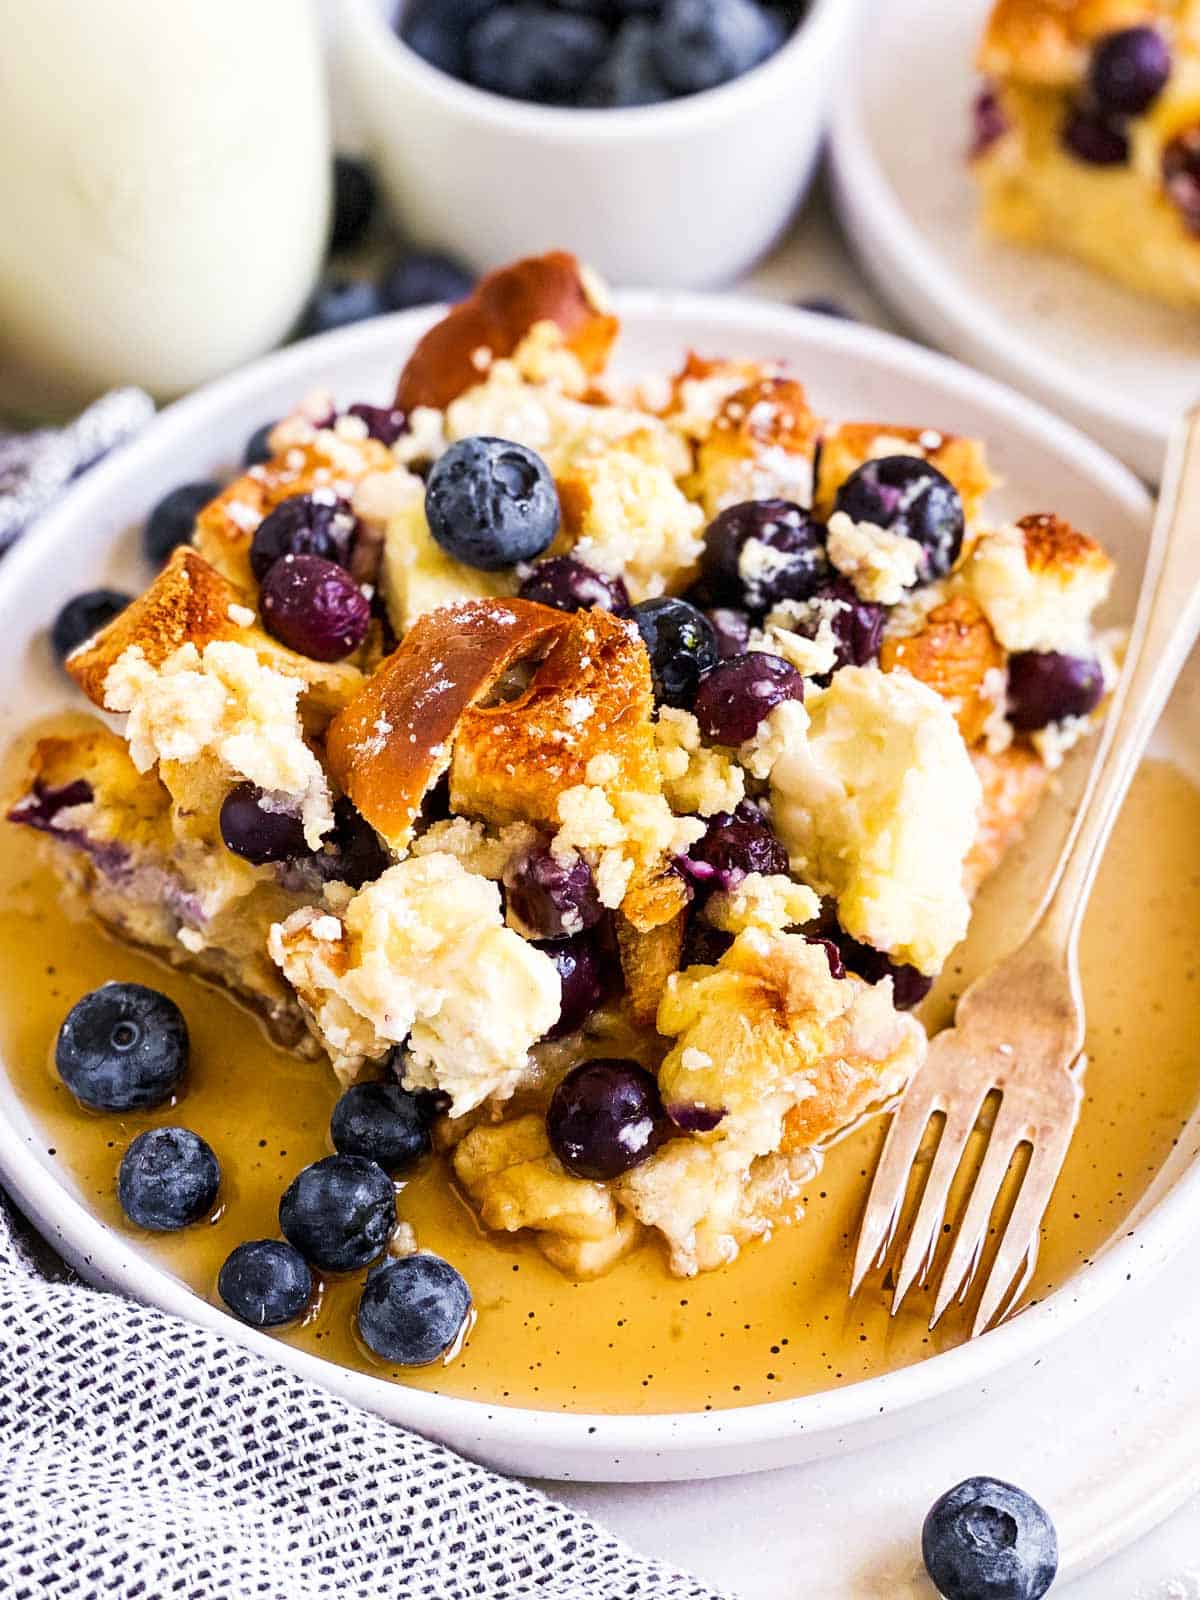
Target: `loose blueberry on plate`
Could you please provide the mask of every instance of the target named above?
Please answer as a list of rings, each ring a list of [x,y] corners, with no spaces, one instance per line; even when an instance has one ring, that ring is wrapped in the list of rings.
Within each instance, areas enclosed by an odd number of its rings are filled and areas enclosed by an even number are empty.
[[[465,41],[471,27],[497,5],[498,0],[411,0],[401,17],[400,36],[408,46],[430,64],[455,77],[464,77],[466,72]]]
[[[558,11],[542,3],[519,3],[498,5],[472,28],[466,42],[467,77],[476,87],[510,98],[544,104],[567,104],[576,99],[609,52],[609,36],[606,28],[594,18]]]
[[[333,165],[333,214],[330,247],[335,251],[351,248],[360,242],[370,225],[377,201],[376,185],[369,165],[364,160],[344,155],[337,155]]]
[[[355,1085],[346,1090],[335,1105],[330,1124],[332,1143],[339,1154],[363,1157],[376,1163],[393,1177],[407,1173],[431,1150],[429,1120],[424,1106],[417,1096],[397,1083],[368,1082]]]
[[[547,1133],[552,1150],[567,1171],[578,1177],[601,1182],[614,1178],[644,1162],[659,1148],[667,1134],[667,1121],[655,1078],[633,1060],[598,1059],[585,1062],[571,1070],[554,1091],[547,1113]]]
[[[708,820],[706,834],[689,850],[689,859],[707,869],[706,881],[714,888],[726,889],[736,887],[748,874],[779,875],[788,872],[788,855],[763,813],[750,802],[743,801],[733,813],[717,813]]]
[[[1020,652],[1010,656],[1008,664],[1008,717],[1013,727],[1022,732],[1032,732],[1068,718],[1087,716],[1100,704],[1105,692],[1105,680],[1102,668],[1097,660],[1053,652]]]
[[[380,284],[380,291],[385,305],[389,310],[398,311],[436,303],[456,303],[470,294],[474,279],[469,270],[451,258],[434,252],[410,251],[397,258],[385,271]]]
[[[301,818],[295,813],[276,808],[262,790],[248,782],[242,782],[229,791],[220,808],[219,825],[223,842],[232,853],[256,865],[293,860],[310,854]]]
[[[76,1099],[93,1109],[119,1112],[156,1107],[168,1100],[182,1081],[189,1062],[189,1034],[183,1014],[169,997],[138,983],[110,982],[82,997],[71,1009],[58,1032],[55,1054],[57,1071]]]
[[[1062,127],[1061,136],[1063,145],[1077,158],[1087,164],[1097,166],[1119,166],[1128,162],[1130,153],[1129,138],[1123,126],[1094,107],[1083,105],[1071,109]]]
[[[580,934],[570,938],[552,941],[535,941],[535,946],[553,961],[561,980],[561,1007],[558,1020],[544,1037],[550,1039],[562,1038],[577,1030],[597,1008],[604,997],[605,987],[603,965],[594,937],[589,934]]]
[[[252,537],[249,558],[253,573],[261,583],[273,565],[287,555],[314,555],[343,567],[349,567],[353,545],[360,525],[348,501],[335,497],[330,491],[312,494],[297,495],[281,501],[261,520]]]
[[[1186,227],[1195,235],[1200,236],[1200,126],[1194,126],[1179,134],[1166,145],[1161,162],[1164,187],[1169,198],[1179,211]]]
[[[805,599],[833,576],[825,551],[826,529],[805,510],[789,501],[771,499],[739,503],[720,512],[706,531],[701,581],[714,603],[743,606],[759,617],[780,601]]]
[[[766,652],[752,651],[722,661],[702,679],[694,702],[694,712],[704,738],[726,745],[739,745],[752,738],[771,711],[785,700],[804,700],[804,682],[800,673],[782,658]]]
[[[929,1576],[946,1600],[1040,1600],[1050,1589],[1058,1570],[1058,1548],[1055,1527],[1045,1510],[1027,1494],[1009,1483],[985,1477],[968,1478],[937,1500],[926,1517],[922,1533],[922,1553]]]
[[[83,593],[66,602],[57,615],[51,629],[51,644],[56,657],[61,663],[77,648],[108,624],[130,604],[132,596],[106,587]]]
[[[426,1366],[446,1355],[460,1337],[471,1310],[471,1293],[461,1274],[445,1259],[422,1252],[386,1262],[371,1274],[363,1290],[358,1311],[358,1332],[367,1346],[381,1359],[405,1366]]]
[[[752,0],[666,0],[656,39],[656,62],[665,82],[678,94],[685,95],[712,89],[747,72],[765,60],[782,44],[786,31],[780,18]]]
[[[684,709],[691,709],[702,677],[717,664],[719,657],[716,635],[712,625],[702,611],[681,598],[665,597],[642,602],[630,608],[627,615],[635,622],[648,653],[656,703]]]
[[[201,481],[181,485],[164,496],[151,511],[143,530],[143,549],[148,560],[155,566],[163,565],[176,547],[191,542],[197,514],[221,492],[221,485],[214,481]]]
[[[595,925],[604,914],[590,865],[578,854],[569,862],[560,861],[544,843],[518,855],[506,867],[503,877],[509,921],[527,938],[553,940],[569,937]]]
[[[260,602],[264,628],[284,645],[314,660],[326,662],[339,661],[362,645],[370,623],[370,602],[344,568],[315,555],[288,555],[272,564],[261,585]]]
[[[231,1252],[221,1267],[218,1278],[218,1292],[228,1308],[242,1321],[255,1328],[281,1327],[300,1319],[311,1300],[315,1284],[311,1270],[297,1249],[283,1240],[261,1239],[241,1243]]]
[[[657,29],[649,18],[633,16],[624,21],[619,29],[606,58],[588,81],[582,97],[584,105],[600,108],[626,108],[659,104],[671,98],[672,92],[659,71],[656,56]]]
[[[706,614],[714,630],[721,660],[742,654],[746,651],[750,635],[750,621],[746,612],[731,607],[718,607],[708,610]]]
[[[178,1127],[157,1127],[142,1133],[131,1143],[121,1160],[118,1177],[118,1199],[127,1217],[138,1226],[157,1232],[176,1231],[202,1219],[212,1208],[220,1185],[220,1168],[216,1156],[206,1141],[189,1129]]]
[[[1098,43],[1092,54],[1088,78],[1093,99],[1102,110],[1116,116],[1137,116],[1147,111],[1158,98],[1170,77],[1172,65],[1170,49],[1162,33],[1152,26],[1136,26],[1110,34]]]
[[[595,608],[617,612],[629,606],[629,596],[622,578],[603,575],[572,556],[558,556],[539,562],[522,582],[518,591],[520,598],[569,612]]]
[[[351,1272],[367,1265],[381,1255],[395,1227],[395,1191],[390,1177],[377,1162],[360,1156],[339,1154],[321,1159],[302,1170],[282,1196],[279,1209],[281,1232],[312,1266],[327,1272]]]
[[[555,482],[541,456],[519,444],[486,435],[457,441],[438,459],[429,475],[426,496],[427,519],[433,539],[452,557],[480,570],[496,571],[537,557],[551,544],[559,529],[561,512]]]
[[[919,576],[921,583],[948,575],[959,555],[965,530],[965,517],[961,497],[952,483],[935,466],[919,457],[899,455],[869,460],[853,472],[837,491],[836,508],[855,522],[872,524],[919,543],[925,552]]]
[[[243,457],[243,466],[247,469],[257,465],[261,465],[270,460],[272,455],[270,436],[277,423],[274,419],[260,425],[249,437],[244,448]]]
[[[330,331],[378,316],[387,308],[376,285],[364,279],[335,278],[326,279],[317,289],[303,319],[300,331],[303,337]]]
[[[368,436],[390,448],[405,431],[408,422],[404,411],[395,408],[375,406],[364,403],[354,403],[348,409],[347,415],[356,417],[366,425]]]

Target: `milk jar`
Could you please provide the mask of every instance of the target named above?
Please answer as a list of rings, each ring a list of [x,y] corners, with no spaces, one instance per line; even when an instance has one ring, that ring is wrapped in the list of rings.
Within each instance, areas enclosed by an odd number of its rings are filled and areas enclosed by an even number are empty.
[[[268,350],[291,330],[313,285],[327,241],[329,209],[329,132],[318,22],[312,0],[6,0],[0,60],[0,411],[26,419],[66,414],[115,383],[139,383],[164,400]]]

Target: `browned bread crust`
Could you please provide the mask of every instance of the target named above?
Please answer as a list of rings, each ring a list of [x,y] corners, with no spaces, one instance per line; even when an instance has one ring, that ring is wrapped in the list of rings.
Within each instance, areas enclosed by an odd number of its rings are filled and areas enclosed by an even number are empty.
[[[395,406],[407,412],[418,406],[444,409],[450,402],[482,380],[481,351],[490,359],[510,357],[537,322],[551,321],[560,328],[567,348],[575,354],[588,376],[602,371],[619,325],[600,302],[598,290],[573,254],[553,252],[514,263],[483,278],[471,296],[453,309],[421,339],[403,369],[396,392]]]
[[[680,969],[687,913],[680,910],[671,920],[645,930],[639,929],[623,915],[616,917],[616,928],[622,971],[625,980],[631,1013],[637,1024],[652,1028],[668,979]]]
[[[927,614],[920,629],[910,636],[885,636],[880,653],[880,667],[885,671],[902,669],[929,685],[951,705],[966,743],[973,746],[980,738],[995,707],[984,688],[988,674],[1004,667],[1006,657],[979,605],[968,595],[959,593],[952,596]]]
[[[1092,42],[1107,33],[1138,24],[1171,18],[1190,9],[1176,0],[996,0],[979,49],[978,64],[986,74],[1046,85],[1063,85],[1077,81],[1084,71],[1087,49]]]

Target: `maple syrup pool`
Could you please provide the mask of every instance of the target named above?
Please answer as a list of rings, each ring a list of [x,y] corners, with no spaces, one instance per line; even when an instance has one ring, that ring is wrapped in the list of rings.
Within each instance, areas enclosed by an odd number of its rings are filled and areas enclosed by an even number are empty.
[[[805,1219],[747,1248],[732,1266],[688,1281],[670,1277],[658,1246],[649,1242],[600,1280],[579,1283],[562,1276],[527,1239],[483,1234],[437,1156],[402,1187],[397,1207],[422,1244],[455,1263],[472,1288],[477,1316],[464,1349],[446,1364],[414,1371],[382,1366],[356,1340],[353,1315],[362,1277],[325,1283],[307,1321],[279,1337],[332,1361],[458,1397],[554,1410],[625,1413],[701,1410],[797,1397],[864,1379],[922,1360],[965,1337],[965,1317],[956,1314],[928,1332],[928,1300],[916,1293],[893,1320],[883,1283],[872,1280],[853,1304],[846,1298],[851,1248],[885,1121],[876,1117],[833,1146],[805,1195]],[[276,1235],[278,1198],[300,1167],[329,1152],[328,1121],[338,1090],[327,1064],[299,1060],[269,1045],[253,1018],[213,990],[115,942],[61,906],[56,881],[19,828],[0,827],[0,953],[6,988],[0,1014],[0,1053],[52,1159],[93,1212],[214,1303],[217,1272],[227,1253],[243,1239]],[[1045,1222],[1038,1268],[1025,1299],[1045,1298],[1115,1233],[1145,1190],[1200,1100],[1200,792],[1175,767],[1148,761],[1137,778],[1101,873],[1084,934],[1083,965],[1090,1023],[1087,1092],[1079,1128]],[[152,1113],[124,1116],[90,1113],[75,1102],[52,1067],[54,1039],[63,1016],[81,994],[110,979],[139,981],[169,992],[187,1016],[193,1044],[191,1070],[177,1101]],[[209,1140],[223,1167],[221,1202],[213,1219],[172,1236],[139,1234],[124,1221],[115,1196],[120,1155],[138,1131],[167,1122],[182,1122]],[[1046,872],[1056,835],[1055,802],[981,896],[970,937],[926,1007],[931,1027],[943,1021],[963,985],[1022,926]]]

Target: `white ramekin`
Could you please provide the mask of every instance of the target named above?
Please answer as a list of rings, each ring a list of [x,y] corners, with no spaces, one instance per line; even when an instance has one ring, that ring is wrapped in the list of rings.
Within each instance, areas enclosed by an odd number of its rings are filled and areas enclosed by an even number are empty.
[[[399,40],[393,28],[399,0],[341,0],[339,39],[341,61],[370,152],[376,161],[388,203],[408,235],[423,245],[448,251],[480,270],[551,247],[572,249],[615,283],[699,288],[733,280],[769,248],[793,215],[814,172],[829,102],[860,0],[814,0],[809,16],[788,43],[763,65],[725,87],[658,106],[621,110],[544,108],[484,93],[435,70]]]

